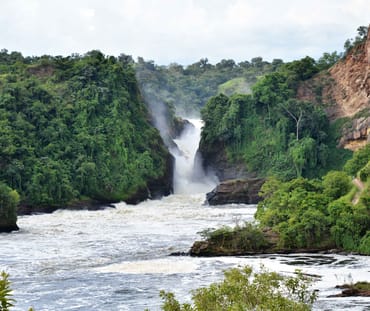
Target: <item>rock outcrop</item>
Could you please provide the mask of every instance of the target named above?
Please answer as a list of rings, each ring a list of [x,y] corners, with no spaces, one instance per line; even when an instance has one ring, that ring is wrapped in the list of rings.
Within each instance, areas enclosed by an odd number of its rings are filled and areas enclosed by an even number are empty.
[[[236,203],[257,204],[261,199],[258,194],[265,180],[258,178],[250,178],[248,179],[237,179],[227,180],[222,182],[214,189],[206,195],[206,202],[210,205],[216,205]]]
[[[358,282],[354,284],[349,284],[339,285],[335,287],[343,290],[342,291],[342,292],[338,294],[328,296],[328,298],[345,297],[370,297],[370,283],[368,282]]]
[[[230,232],[222,232],[216,235],[215,234],[206,240],[202,241],[195,241],[192,246],[189,252],[190,256],[201,257],[229,256],[261,254],[266,253],[274,253],[278,252],[277,243],[279,239],[278,234],[274,232],[269,228],[261,231],[257,229],[253,229],[245,230],[243,227]]]
[[[256,177],[254,175],[247,171],[245,164],[246,163],[235,161],[230,162],[227,158],[225,147],[221,145],[209,146],[205,146],[201,140],[196,156],[195,161],[201,164],[205,171],[206,172],[210,172],[217,176],[218,180],[223,181],[231,179],[241,179],[245,178]]]
[[[345,129],[339,146],[355,150],[363,145],[367,141],[369,132],[367,129],[369,124],[368,120],[363,120],[363,114],[357,117],[359,112],[363,112],[370,111],[370,26],[369,28],[366,40],[362,43],[355,46],[346,56],[346,57],[338,62],[326,72],[322,72],[311,79],[301,84],[297,92],[297,97],[302,100],[306,100],[320,104],[324,104],[328,116],[331,121],[345,117],[353,118],[353,122],[352,127]]]
[[[362,117],[352,120],[350,127],[344,127],[342,136],[339,142],[339,147],[345,148],[353,150],[356,150],[364,146],[370,142],[370,117]]]
[[[8,233],[10,232],[19,230],[19,228],[16,223],[10,222],[12,223],[5,222],[1,220],[0,221],[0,233]]]

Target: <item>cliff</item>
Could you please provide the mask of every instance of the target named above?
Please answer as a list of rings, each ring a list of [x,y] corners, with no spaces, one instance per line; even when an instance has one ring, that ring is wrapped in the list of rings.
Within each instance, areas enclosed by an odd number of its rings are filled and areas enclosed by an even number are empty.
[[[311,79],[301,84],[298,89],[297,96],[300,99],[324,104],[328,117],[332,121],[342,118],[347,118],[351,119],[343,131],[339,146],[353,150],[357,149],[369,142],[370,124],[370,118],[368,118],[370,107],[370,32],[368,29],[367,38],[363,42],[353,47],[346,56],[346,57],[338,62],[326,72],[322,72]]]

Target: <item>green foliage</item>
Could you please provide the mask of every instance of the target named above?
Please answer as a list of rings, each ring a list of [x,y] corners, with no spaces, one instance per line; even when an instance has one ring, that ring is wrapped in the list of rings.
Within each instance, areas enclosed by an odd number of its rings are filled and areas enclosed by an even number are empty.
[[[11,307],[14,307],[15,300],[12,297],[12,290],[10,286],[9,276],[6,272],[2,271],[0,275],[0,311],[9,311]],[[28,311],[34,311],[34,309],[30,307]]]
[[[356,151],[354,154],[353,158],[348,161],[347,162],[344,167],[344,170],[349,174],[353,176],[355,176],[360,169],[367,165],[367,164],[370,160],[370,144],[367,144],[362,148]]]
[[[219,228],[215,230],[208,229],[200,232],[201,236],[207,240],[208,242],[213,244],[227,252],[227,250],[231,250],[236,251],[240,253],[245,252],[254,252],[262,250],[268,248],[269,244],[261,231],[258,226],[250,223],[246,223],[240,227],[239,225],[233,228],[226,226]]]
[[[319,181],[300,178],[284,183],[276,184],[276,180],[268,181],[263,185],[261,193],[264,197],[263,201],[259,203],[256,217],[260,222],[261,226],[271,227],[275,231],[279,233],[279,247],[284,248],[320,248],[325,246],[329,238],[328,216],[325,207],[328,203],[328,199],[323,193],[323,187]],[[273,183],[272,187],[270,183]]]
[[[251,91],[250,84],[243,77],[239,77],[230,80],[218,86],[218,93],[222,93],[228,96],[230,96],[234,94],[249,94]]]
[[[331,67],[341,59],[342,55],[337,53],[337,51],[333,51],[335,52],[329,53],[325,52],[318,60],[317,62],[317,66],[319,70],[320,71],[328,69]]]
[[[367,37],[368,27],[366,26],[359,26],[357,29],[357,35],[354,39],[352,38],[346,40],[344,44],[344,51],[345,49],[344,56],[346,56],[347,55],[357,47],[363,43],[364,43]]]
[[[17,220],[17,207],[19,203],[20,198],[18,193],[3,183],[0,182],[0,226],[2,225],[6,226],[11,225],[15,225]]]
[[[359,176],[362,182],[366,182],[369,178],[370,174],[370,159],[367,164],[359,171]]]
[[[128,59],[122,56],[117,58],[103,55],[100,51],[91,51],[82,56],[54,57],[48,56],[28,58],[3,52],[0,56],[0,75],[5,75],[0,84],[0,176],[0,180],[17,190],[21,197],[22,203],[28,205],[49,205],[60,206],[83,197],[104,201],[115,201],[124,200],[146,187],[148,182],[152,181],[164,174],[168,154],[158,133],[150,123],[148,112],[140,96],[133,65]]]
[[[260,273],[253,273],[252,267],[247,267],[236,269],[238,268],[231,269],[225,272],[225,279],[220,282],[211,284],[207,287],[198,289],[193,292],[192,298],[193,304],[182,304],[176,300],[173,293],[167,293],[162,291],[160,295],[164,302],[162,306],[162,310],[169,311],[207,311],[211,310],[215,311],[252,310],[310,310],[313,303],[316,299],[316,292],[309,290],[311,279],[303,275],[300,271],[296,271],[296,276],[292,277],[284,277],[274,272],[269,272],[264,267]]]
[[[0,282],[0,311],[9,311],[11,307],[15,306],[14,305],[14,299],[10,298],[12,297],[12,291],[10,287],[9,275],[3,271],[2,271],[0,277],[1,275]]]
[[[221,148],[225,149],[229,162],[244,162],[247,169],[261,176],[278,176],[286,180],[301,176],[308,177],[318,177],[324,175],[328,170],[340,168],[347,156],[346,152],[338,151],[336,147],[337,131],[330,125],[324,110],[311,102],[296,100],[297,86],[303,81],[310,78],[319,71],[319,66],[310,56],[305,58],[278,66],[276,70],[261,77],[252,87],[252,95],[235,95],[228,97],[222,94],[211,98],[201,111],[202,117],[205,121],[200,144],[200,151],[207,158],[207,152],[213,152]]]
[[[343,196],[348,193],[351,188],[351,182],[350,178],[345,172],[341,171],[331,171],[323,177],[323,180],[324,194],[328,196],[333,199],[337,199]]]
[[[292,180],[288,182],[282,182],[274,178],[267,181],[262,187],[260,194],[264,199],[258,206],[256,216],[262,227],[270,227],[279,234],[279,248],[320,248],[335,247],[350,251],[357,251],[368,255],[368,229],[370,225],[370,202],[369,187],[367,183],[361,194],[359,203],[355,204],[350,201],[349,193],[353,187],[349,176],[343,171],[330,171],[321,180],[310,180],[302,178]],[[356,153],[350,163],[358,157]]]
[[[329,133],[329,123],[324,111],[310,103],[289,99],[289,94],[282,97],[280,93],[272,91],[278,86],[269,84],[267,77],[279,75],[275,72],[256,83],[253,95],[234,95],[230,97],[221,94],[211,98],[201,112],[205,122],[200,143],[200,149],[203,155],[207,155],[208,150],[225,148],[231,161],[238,159],[243,161],[249,170],[261,175],[274,175],[281,176],[285,179],[290,179],[297,176],[310,176],[323,173],[329,164],[331,155],[337,155],[330,150],[336,146],[330,144]]]
[[[244,61],[237,64],[231,59],[224,59],[214,65],[209,63],[208,59],[202,59],[185,67],[181,65],[174,63],[167,66],[158,66],[152,61],[147,61],[139,57],[135,67],[138,80],[143,94],[147,101],[151,103],[155,106],[167,105],[175,107],[177,115],[198,115],[200,110],[206,103],[209,98],[216,95],[220,92],[230,95],[235,93],[235,89],[244,93],[256,82],[258,77],[266,73],[275,71],[283,62],[280,60],[275,60],[271,63],[265,61],[260,57],[253,58],[251,61]]]
[[[367,231],[366,235],[361,239],[360,244],[358,250],[363,254],[370,255],[370,231]]]

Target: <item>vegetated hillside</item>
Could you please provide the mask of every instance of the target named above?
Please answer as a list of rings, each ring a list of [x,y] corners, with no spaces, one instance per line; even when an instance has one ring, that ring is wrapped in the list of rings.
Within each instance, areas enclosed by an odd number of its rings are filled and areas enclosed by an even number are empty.
[[[313,102],[323,104],[330,120],[333,121],[340,119],[340,123],[345,123],[340,144],[341,147],[355,150],[365,145],[370,139],[370,65],[370,31],[363,26],[358,29],[359,34],[353,43],[349,39],[346,43],[346,55],[339,61],[335,65],[302,84],[298,87],[297,97],[303,100],[309,100]]]
[[[277,70],[262,77],[252,87],[252,94],[227,96],[221,94],[210,99],[202,110],[202,114],[205,124],[200,145],[200,150],[205,167],[215,171],[221,180],[252,175],[266,176],[275,175],[286,180],[296,177],[310,177],[321,176],[331,169],[340,168],[352,153],[336,148],[339,141],[360,139],[363,146],[368,140],[370,116],[369,97],[369,39],[366,27],[359,27],[360,35],[354,43],[347,46],[347,55],[342,61],[337,53],[326,53],[317,61],[309,57],[281,65]],[[334,120],[345,115],[355,119],[341,119]],[[346,85],[346,97],[342,94]],[[343,97],[337,100],[339,92]]]
[[[221,94],[210,99],[202,111],[202,117],[205,123],[200,144],[200,150],[205,168],[213,169],[221,180],[252,175],[264,176],[273,175],[286,179],[302,176],[311,177],[323,174],[334,166],[343,164],[350,153],[336,148],[336,137],[323,108],[308,101],[297,100],[295,96],[299,83],[312,77],[319,70],[314,60],[310,56],[300,60],[285,64],[275,72],[264,76],[253,86],[251,95],[234,95],[230,97]]]
[[[194,243],[190,251],[193,256],[205,256],[240,255],[246,254],[288,252],[313,252],[336,249],[370,255],[370,143],[355,152],[353,156],[345,165],[342,171],[330,171],[321,179],[309,179],[301,177],[284,182],[276,178],[269,178],[262,187],[259,195],[264,199],[259,202],[256,217],[259,223],[233,227],[223,227],[214,231],[206,230],[203,235],[206,239]],[[357,177],[351,181],[351,176]]]
[[[152,126],[147,109],[142,100],[138,87],[133,66],[122,57],[114,57],[104,56],[100,51],[91,51],[83,56],[55,57],[48,56],[23,58],[20,53],[2,50],[0,54],[0,181],[20,193],[22,205],[33,207],[48,206],[58,207],[84,200],[94,200],[102,202],[115,202],[121,200],[134,201],[146,198],[151,195],[168,194],[171,190],[172,160],[162,141],[157,130]]]
[[[206,58],[185,67],[175,63],[168,66],[161,66],[157,65],[152,61],[146,61],[142,58],[139,58],[135,66],[138,81],[143,94],[150,107],[154,110],[156,106],[163,110],[167,110],[181,116],[189,116],[199,115],[199,111],[205,104],[209,98],[221,92],[232,94],[239,91],[246,92],[250,92],[250,88],[257,80],[261,76],[269,72],[275,71],[283,62],[279,59],[275,59],[270,63],[262,59],[262,57],[256,57],[248,61],[244,61],[237,64],[233,59],[224,59],[215,65],[211,64]]]

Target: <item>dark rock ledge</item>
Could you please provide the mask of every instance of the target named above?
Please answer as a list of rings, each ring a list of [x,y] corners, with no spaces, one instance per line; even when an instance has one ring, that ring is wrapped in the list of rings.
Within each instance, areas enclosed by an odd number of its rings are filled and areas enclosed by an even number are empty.
[[[257,204],[261,199],[258,194],[265,180],[260,178],[248,178],[244,179],[235,179],[227,180],[222,182],[214,189],[206,195],[206,202],[210,205],[233,204],[231,203],[241,204],[239,203],[250,204]]]
[[[354,284],[349,284],[339,285],[334,288],[342,289],[342,292],[338,294],[328,296],[328,298],[345,297],[370,297],[370,283],[368,282],[358,282]]]

